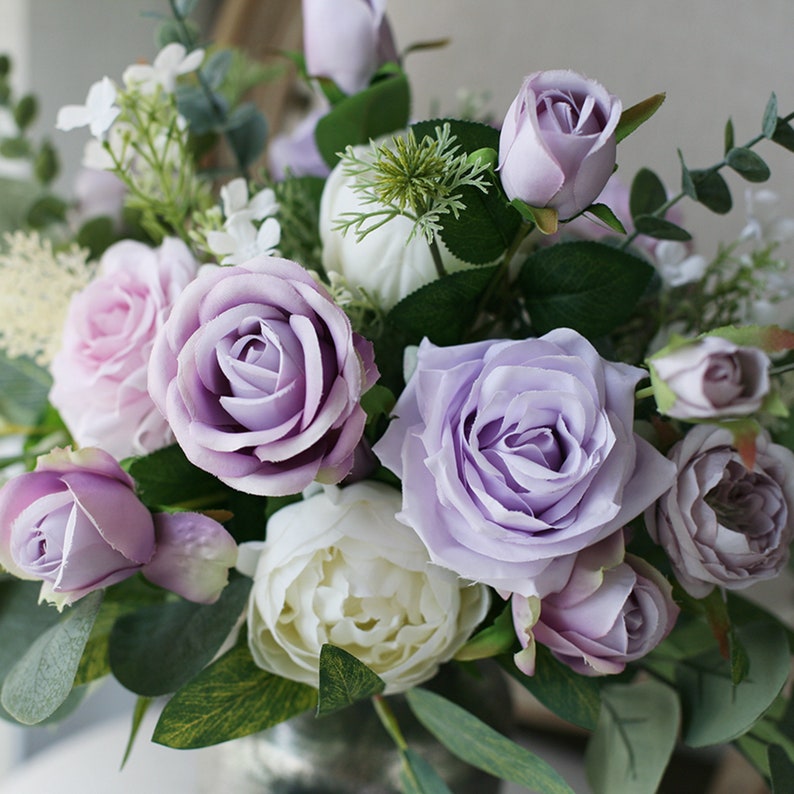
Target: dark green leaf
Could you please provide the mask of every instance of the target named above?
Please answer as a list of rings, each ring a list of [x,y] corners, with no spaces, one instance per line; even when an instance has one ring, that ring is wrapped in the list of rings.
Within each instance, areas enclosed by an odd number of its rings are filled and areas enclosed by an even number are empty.
[[[0,153],[4,158],[13,159],[28,157],[31,153],[31,148],[30,143],[25,137],[19,137],[9,138],[11,137],[0,140]]]
[[[690,172],[694,187],[696,200],[712,211],[719,214],[726,214],[732,207],[732,200],[730,190],[724,179],[717,171],[707,170],[695,170]]]
[[[756,183],[768,180],[770,176],[770,169],[761,157],[751,150],[744,148],[734,148],[727,153],[726,160],[730,167],[748,181]]]
[[[408,122],[410,107],[410,91],[407,79],[403,72],[378,81],[363,91],[343,99],[318,121],[315,134],[316,141],[322,156],[328,165],[332,167],[337,163],[338,155],[349,145],[365,144],[370,140],[406,127]]]
[[[634,218],[635,228],[640,233],[658,239],[685,241],[691,240],[691,234],[681,227],[674,223],[666,219],[648,215],[643,215]]]
[[[730,118],[726,123],[724,133],[724,153],[727,154],[730,150],[734,148],[735,136],[733,123]]]
[[[201,135],[206,133],[219,131],[228,111],[227,102],[221,95],[216,93],[209,97],[200,86],[181,84],[176,87],[177,106],[180,113],[188,121],[192,135]]]
[[[59,158],[57,152],[50,142],[45,140],[41,145],[35,156],[33,165],[35,178],[41,183],[45,185],[50,183],[58,175],[60,168]]]
[[[315,707],[317,700],[317,690],[307,685],[287,680],[271,674],[256,666],[246,645],[238,644],[204,670],[200,675],[174,695],[164,708],[154,732],[153,741],[167,746],[186,749],[204,747],[248,735],[268,728]]]
[[[39,636],[8,674],[3,684],[1,698],[3,707],[20,722],[31,725],[41,722],[52,715],[67,698],[72,690],[79,662],[98,612],[103,596],[102,591],[96,591],[85,596],[65,612],[61,620]]]
[[[794,152],[794,129],[786,122],[781,119],[778,119],[776,128],[772,138],[774,142],[788,150]]]
[[[471,765],[499,778],[523,785],[531,789],[540,789],[546,794],[574,794],[572,790],[560,775],[546,762],[491,728],[464,709],[436,694],[418,687],[407,691],[406,697],[413,712],[424,727],[454,754]]]
[[[409,748],[401,752],[407,769],[401,770],[401,780],[405,794],[453,794],[446,784],[423,757]]]
[[[762,121],[762,134],[767,138],[773,138],[777,128],[778,120],[778,104],[776,94],[772,92],[765,108]]]
[[[651,215],[657,211],[667,200],[667,192],[661,180],[654,172],[647,168],[642,168],[636,174],[631,186],[629,203],[631,216],[635,219],[640,216]]]
[[[132,726],[121,764],[122,769],[126,764],[134,745],[135,740],[145,715],[153,700],[147,698],[139,697],[136,701],[133,714]]]
[[[109,655],[113,674],[124,687],[140,695],[153,697],[174,692],[190,680],[210,662],[229,635],[244,609],[251,586],[251,579],[234,574],[216,604],[205,605],[182,601],[154,605],[120,617],[114,625],[110,636]]]
[[[318,716],[324,716],[345,708],[353,703],[381,693],[386,688],[383,680],[368,667],[347,651],[329,644],[324,644],[321,650],[319,673]]]
[[[35,201],[28,211],[27,220],[28,224],[34,228],[41,229],[49,225],[65,221],[68,205],[61,199],[52,195],[45,195]]]
[[[201,72],[204,78],[211,89],[215,91],[220,89],[233,62],[233,54],[231,50],[227,49],[221,49],[212,53],[206,58],[204,63],[201,68]]]
[[[107,248],[117,240],[112,219],[106,216],[93,218],[82,225],[77,233],[76,241],[80,246],[89,249],[91,260],[98,260]]]
[[[602,705],[597,726],[587,746],[586,761],[588,779],[595,794],[649,794],[657,790],[674,749],[680,720],[680,706],[674,690],[659,681],[649,680],[628,684],[609,684],[602,689]]]
[[[597,723],[600,707],[600,686],[596,680],[576,674],[567,666],[556,660],[544,646],[537,646],[536,669],[534,676],[526,676],[515,667],[512,657],[504,657],[499,660],[502,667],[540,702],[560,718],[588,730],[594,730]]]
[[[532,325],[541,334],[558,327],[569,327],[590,338],[600,336],[607,333],[628,319],[653,276],[653,268],[642,259],[604,244],[592,242],[570,242],[539,249],[528,258],[521,270],[517,283],[524,296]]]
[[[665,100],[665,94],[661,93],[652,96],[622,111],[616,130],[616,140],[619,142],[628,136],[646,121],[652,117]]]
[[[697,200],[697,195],[692,173],[686,165],[681,150],[677,151],[681,167],[681,188],[685,195],[694,200]]]
[[[35,96],[29,94],[22,97],[16,105],[13,110],[14,119],[20,130],[24,130],[32,124],[38,113],[38,102]]]
[[[612,230],[622,234],[626,234],[626,230],[623,224],[613,211],[607,205],[600,203],[592,204],[584,210],[584,214],[591,214]]]
[[[259,157],[263,150],[267,137],[267,124],[264,116],[252,104],[244,104],[235,109],[228,119],[225,129],[227,139],[234,152],[238,162],[242,168],[247,168]]]
[[[772,794],[790,794],[791,790],[792,782],[794,782],[794,763],[784,748],[778,745],[771,745],[768,749],[768,760],[770,772],[772,788]]]

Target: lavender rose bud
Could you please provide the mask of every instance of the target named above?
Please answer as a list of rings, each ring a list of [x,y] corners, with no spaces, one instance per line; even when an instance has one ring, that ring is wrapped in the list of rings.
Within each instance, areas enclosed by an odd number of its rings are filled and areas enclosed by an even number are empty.
[[[670,462],[633,432],[634,388],[644,371],[602,359],[586,339],[570,329],[557,329],[539,338],[520,340],[492,340],[439,349],[425,340],[419,348],[416,369],[394,408],[395,419],[373,449],[383,463],[403,480],[403,508],[399,518],[415,529],[427,545],[433,561],[467,578],[526,596],[542,596],[560,589],[570,574],[574,554],[606,537],[641,512],[669,487],[675,471]]]
[[[589,206],[600,194],[613,171],[616,160],[616,143],[615,132],[622,110],[621,102],[598,83],[571,71],[557,70],[532,73],[527,77],[506,115],[500,136],[499,167],[503,187],[509,199],[518,198],[533,207],[550,207],[556,209],[562,221],[570,218]]]
[[[54,603],[60,608],[97,589],[106,587],[129,577],[150,561],[155,551],[155,532],[152,516],[135,494],[133,481],[110,455],[100,449],[58,449],[38,459],[35,471],[21,474],[8,481],[0,491],[0,564],[19,579],[42,579],[41,599]]]
[[[333,80],[346,94],[353,94],[366,88],[377,69],[385,63],[399,60],[391,29],[385,13],[386,0],[336,0],[332,3],[327,0],[302,0],[304,53],[308,75],[316,77],[324,77]]]
[[[769,390],[769,358],[762,350],[752,347],[741,347],[726,339],[715,336],[706,336],[690,342],[668,346],[648,360],[659,410],[666,415],[684,420],[717,418],[752,414],[760,409]]]
[[[732,446],[732,436],[729,430],[709,425],[696,425],[671,450],[669,455],[679,471],[674,486],[646,511],[645,518],[649,533],[663,547],[673,566],[677,579],[689,594],[697,598],[706,596],[715,586],[735,590],[745,588],[758,581],[775,577],[788,560],[790,543],[794,537],[794,452],[771,442],[765,432],[756,437],[756,461],[751,470],[746,467],[740,455]]]
[[[268,151],[268,163],[272,178],[277,181],[285,179],[288,173],[295,177],[306,176],[327,177],[331,170],[322,157],[315,139],[315,129],[320,118],[328,112],[327,107],[322,106],[312,110],[290,131],[276,135],[271,139]]]
[[[536,599],[514,595],[512,601],[513,618],[518,638],[525,650],[516,655],[516,665],[529,676],[534,674],[534,642],[549,648],[554,656],[579,674],[591,676],[620,673],[629,662],[643,657],[660,643],[672,629],[679,611],[672,599],[672,587],[661,574],[640,558],[624,554],[622,531],[618,532],[577,554],[571,575],[560,592],[548,595],[538,604]]]
[[[359,399],[378,377],[371,343],[353,332],[348,318],[324,290],[298,263],[262,255],[236,267],[208,267],[183,291],[155,342],[149,366],[149,387],[153,400],[163,412],[188,459],[237,490],[260,495],[282,495],[298,493],[315,480],[337,483],[351,470],[355,449],[362,435],[366,417]]]
[[[176,298],[196,274],[198,264],[184,243],[176,239],[167,239],[156,250],[136,241],[122,241],[108,248],[101,259],[99,275],[72,299],[64,328],[62,345],[52,364],[53,384],[49,399],[59,412],[75,441],[82,446],[99,446],[119,459],[152,451],[168,444],[172,439],[167,423],[155,406],[147,390],[147,366],[155,335],[165,321]]]

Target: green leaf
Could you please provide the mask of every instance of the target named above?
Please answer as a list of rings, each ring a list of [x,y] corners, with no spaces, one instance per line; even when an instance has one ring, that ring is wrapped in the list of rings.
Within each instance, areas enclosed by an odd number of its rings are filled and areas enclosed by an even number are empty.
[[[790,656],[786,632],[775,623],[752,623],[737,629],[739,639],[746,650],[749,661],[749,674],[737,687],[732,684],[730,664],[715,649],[678,665],[676,671],[676,683],[681,696],[685,714],[684,739],[689,746],[698,747],[725,743],[740,736],[751,727],[773,702],[786,682],[790,667]]]
[[[144,717],[147,712],[152,700],[148,698],[139,697],[136,701],[133,713],[132,726],[121,764],[122,770],[128,760],[132,750]]]
[[[683,157],[683,154],[680,149],[677,152],[681,167],[681,188],[684,193],[693,200],[697,200],[697,195],[692,173],[687,167]]]
[[[638,257],[604,244],[592,242],[569,242],[539,249],[528,258],[521,269],[517,283],[524,296],[533,327],[540,335],[557,327],[569,327],[590,338],[605,334],[629,319],[637,302],[649,284],[654,272],[652,266]]]
[[[526,689],[541,703],[560,718],[588,730],[593,730],[597,723],[600,707],[600,684],[594,679],[579,675],[553,657],[548,649],[539,645],[536,651],[536,668],[534,676],[527,676],[517,669],[511,657],[503,657],[499,660],[504,670]]]
[[[626,234],[626,230],[623,224],[613,211],[607,205],[600,203],[590,204],[584,211],[584,214],[591,214],[612,230],[622,234]]]
[[[237,107],[230,115],[225,126],[225,135],[241,167],[246,168],[256,161],[262,152],[266,143],[268,129],[266,120],[263,114],[251,103],[246,103]]]
[[[453,794],[449,788],[443,780],[423,757],[409,748],[400,752],[407,769],[401,770],[401,783],[406,794]]]
[[[781,119],[778,119],[774,134],[771,139],[777,144],[790,151],[794,152],[794,129],[786,122]]]
[[[642,216],[654,214],[667,200],[667,192],[661,180],[654,172],[647,168],[642,168],[636,174],[631,184],[629,203],[630,212],[633,219]]]
[[[49,225],[59,223],[65,221],[68,206],[64,200],[52,195],[44,195],[35,201],[28,211],[27,220],[28,224],[36,229],[41,229]]]
[[[726,160],[730,167],[748,181],[755,183],[763,182],[768,180],[771,174],[770,170],[768,166],[761,157],[751,150],[746,148],[733,148],[727,153]]]
[[[712,211],[719,214],[726,214],[732,207],[732,200],[730,190],[724,179],[717,171],[707,170],[694,170],[689,172],[693,182],[696,200]]]
[[[778,104],[776,94],[772,92],[765,108],[762,121],[762,134],[767,138],[772,139],[776,132],[778,121]]]
[[[205,60],[201,68],[201,73],[205,80],[212,90],[217,91],[222,87],[233,61],[233,52],[228,49],[222,49],[209,54]]]
[[[367,666],[345,650],[329,644],[324,644],[321,649],[319,673],[318,717],[333,713],[354,703],[381,693],[385,688],[385,682]]]
[[[338,160],[338,154],[349,145],[365,144],[370,140],[406,127],[408,123],[410,107],[410,91],[408,81],[404,73],[400,72],[376,82],[363,91],[347,97],[335,104],[329,112],[318,121],[315,137],[320,153],[327,164],[332,168]]]
[[[52,715],[67,698],[72,690],[78,665],[98,612],[103,596],[102,591],[96,591],[87,595],[66,611],[62,619],[38,638],[7,675],[4,681],[0,698],[5,709],[20,722],[30,725],[38,723]]]
[[[409,344],[419,342],[425,336],[439,346],[453,345],[461,342],[464,334],[470,328],[480,308],[480,302],[496,271],[496,267],[482,267],[451,274],[426,285],[400,301],[387,315],[387,325],[398,329],[406,335]]]
[[[406,692],[406,697],[413,712],[423,726],[454,754],[466,762],[494,776],[534,789],[540,789],[546,794],[574,794],[572,790],[564,780],[549,764],[488,726],[461,707],[430,691],[417,687]]]
[[[493,623],[477,633],[456,653],[454,658],[458,661],[472,661],[487,658],[508,652],[516,644],[516,636],[513,624],[511,607],[508,605],[497,617]]]
[[[655,114],[665,100],[665,94],[661,93],[652,96],[622,111],[616,130],[616,140],[618,143],[624,139]]]
[[[189,84],[181,84],[176,87],[175,95],[179,112],[189,123],[190,131],[193,135],[200,135],[212,132],[219,132],[228,112],[228,102],[218,93],[213,93],[210,97],[200,86]]]
[[[735,142],[735,136],[733,123],[730,118],[726,123],[724,133],[724,153],[727,154],[730,150],[734,148]]]
[[[29,359],[24,357],[12,358],[0,349],[0,415],[7,421],[17,425],[30,426],[36,425],[46,409],[51,381],[50,373]]]
[[[649,215],[642,215],[634,218],[635,228],[638,232],[656,239],[660,239],[684,241],[688,241],[692,239],[691,234],[681,227],[670,221],[665,219]]]
[[[116,235],[111,217],[102,216],[91,219],[82,225],[78,231],[76,238],[78,245],[89,250],[91,260],[98,260],[107,248],[116,241]]]
[[[21,131],[30,126],[36,118],[38,113],[38,103],[37,98],[33,95],[29,94],[22,97],[13,109],[14,120]]]
[[[245,606],[252,582],[248,577],[233,575],[216,603],[208,605],[179,601],[151,606],[123,616],[116,621],[110,636],[109,653],[111,667],[114,675],[123,686],[139,695],[154,697],[174,692],[196,675],[215,655],[232,630]]]
[[[165,706],[153,734],[153,741],[171,747],[185,749],[204,747],[249,735],[268,728],[315,707],[317,702],[317,690],[307,685],[281,678],[267,672],[256,666],[246,645],[238,644],[208,667],[195,679],[177,692]]]
[[[602,706],[597,726],[587,746],[586,757],[587,776],[595,794],[653,794],[658,788],[675,746],[680,718],[680,706],[674,690],[659,681],[649,680],[630,684],[609,684],[602,689]]]
[[[23,181],[0,177],[0,232],[8,232],[16,230],[25,225],[28,209],[39,193],[39,187],[32,182]]]
[[[794,763],[786,751],[780,745],[771,745],[768,749],[768,760],[770,772],[772,788],[772,794],[786,794],[790,792],[792,783],[794,780]]]

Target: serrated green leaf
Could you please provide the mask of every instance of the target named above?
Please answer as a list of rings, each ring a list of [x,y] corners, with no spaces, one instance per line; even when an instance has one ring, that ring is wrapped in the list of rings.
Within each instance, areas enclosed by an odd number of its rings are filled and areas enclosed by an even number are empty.
[[[208,667],[190,683],[178,691],[165,706],[153,734],[153,741],[170,747],[188,749],[204,747],[249,735],[268,728],[315,707],[317,702],[317,690],[309,686],[273,675],[256,666],[245,644],[238,644]]]
[[[768,166],[761,157],[751,150],[744,148],[733,148],[726,154],[726,161],[730,167],[748,181],[755,183],[763,182],[768,180],[771,174],[770,170]]]
[[[381,693],[385,688],[385,682],[367,666],[345,650],[329,644],[324,644],[321,649],[319,673],[318,716],[324,716],[340,710],[356,702]]]
[[[574,794],[572,790],[565,781],[549,764],[488,726],[461,707],[435,693],[416,687],[405,694],[413,712],[422,725],[455,755],[471,765],[499,778],[542,791],[546,794]]]
[[[661,180],[654,172],[647,168],[641,168],[634,177],[631,187],[629,201],[630,212],[633,219],[641,216],[652,215],[667,201],[667,192]]]
[[[453,794],[444,781],[423,757],[408,747],[407,749],[400,752],[407,768],[401,771],[401,781],[406,794]]]
[[[680,718],[680,706],[674,690],[660,682],[650,680],[629,684],[609,684],[602,689],[602,706],[597,726],[587,746],[586,761],[588,779],[595,794],[653,794],[658,788],[675,746]]]
[[[217,602],[207,605],[183,601],[154,605],[120,617],[114,625],[110,636],[109,657],[113,674],[124,687],[142,696],[153,697],[168,694],[177,690],[196,675],[210,662],[229,635],[244,609],[252,582],[248,577],[233,574]]]
[[[643,215],[634,218],[635,228],[638,232],[647,236],[657,239],[688,241],[692,239],[691,234],[681,227],[674,223],[666,219],[648,215]]]
[[[622,111],[615,133],[616,139],[618,143],[624,139],[655,114],[665,100],[665,94],[661,93],[652,96]]]
[[[590,338],[605,334],[629,319],[637,303],[653,277],[654,270],[645,260],[602,243],[590,242],[569,242],[539,249],[526,260],[519,274],[517,285],[524,297],[533,327],[540,335],[557,327],[569,327]]]
[[[39,723],[52,715],[67,698],[72,690],[78,665],[101,604],[103,595],[102,591],[96,591],[85,596],[66,612],[61,620],[39,637],[5,677],[0,698],[3,707],[17,720],[28,725]]]
[[[600,685],[595,679],[582,676],[575,673],[568,667],[555,659],[547,648],[538,645],[537,650],[535,675],[527,676],[517,669],[511,657],[504,657],[499,660],[504,670],[533,695],[541,703],[560,718],[588,730],[593,730],[597,723],[600,707]]]
[[[717,171],[709,170],[694,170],[689,172],[694,185],[696,200],[717,214],[726,214],[732,207],[732,200],[730,190],[725,180]]]
[[[773,138],[777,128],[778,116],[778,104],[776,95],[773,91],[765,107],[762,122],[762,134],[767,138]]]

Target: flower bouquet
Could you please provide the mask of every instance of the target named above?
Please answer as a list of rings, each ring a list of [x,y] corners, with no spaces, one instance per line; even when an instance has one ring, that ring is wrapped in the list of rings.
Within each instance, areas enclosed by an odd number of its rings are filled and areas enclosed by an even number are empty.
[[[0,491],[0,666],[2,715],[28,725],[61,718],[109,674],[138,696],[128,752],[149,703],[166,697],[152,739],[175,749],[204,747],[259,733],[307,712],[320,721],[370,703],[396,747],[402,791],[436,793],[451,789],[406,737],[394,695],[443,746],[476,769],[544,793],[572,791],[559,772],[444,694],[438,683],[455,676],[474,691],[485,663],[498,668],[560,718],[589,732],[586,766],[594,792],[655,792],[677,744],[700,748],[732,742],[776,789],[794,776],[794,713],[786,693],[794,636],[778,617],[741,593],[786,571],[794,525],[794,440],[788,410],[794,332],[766,322],[787,281],[775,238],[758,221],[709,261],[695,253],[679,207],[684,198],[723,214],[732,204],[726,168],[757,184],[770,176],[760,145],[794,149],[794,130],[771,96],[755,137],[740,145],[728,122],[723,153],[712,167],[692,169],[681,155],[681,190],[673,193],[647,168],[625,183],[615,174],[618,144],[660,109],[661,94],[627,106],[599,83],[567,70],[526,76],[504,118],[411,118],[409,84],[381,2],[303,0],[304,52],[287,54],[312,92],[313,108],[292,130],[268,140],[266,120],[245,94],[271,74],[235,50],[203,43],[189,17],[194,1],[172,0],[154,60],[93,84],[84,103],[62,107],[57,127],[91,129],[75,202],[54,196],[55,151],[28,135],[36,101],[8,90],[8,60],[0,61],[4,100],[18,127],[2,148],[32,164],[23,223],[6,237],[0,260],[0,291],[12,302],[0,321],[3,432],[16,444],[2,461],[7,480]]]

